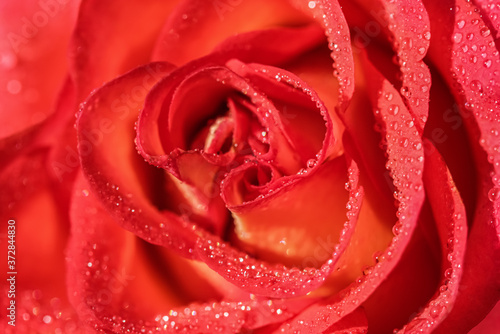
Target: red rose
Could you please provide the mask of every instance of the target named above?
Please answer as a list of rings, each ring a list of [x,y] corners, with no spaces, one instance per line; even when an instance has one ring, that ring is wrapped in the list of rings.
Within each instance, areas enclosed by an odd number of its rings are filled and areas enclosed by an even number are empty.
[[[8,333],[215,333],[431,333],[494,333],[499,326],[500,266],[499,260],[500,60],[498,50],[499,4],[489,1],[299,1],[199,0],[138,2],[44,0],[21,5],[13,2],[2,4],[0,64],[3,86],[0,119],[2,232],[4,287],[2,329]]]

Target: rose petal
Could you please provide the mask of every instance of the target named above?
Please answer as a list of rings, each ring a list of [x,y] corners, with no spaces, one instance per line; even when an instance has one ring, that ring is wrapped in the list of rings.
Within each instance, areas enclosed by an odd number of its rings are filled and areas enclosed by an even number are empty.
[[[213,269],[232,283],[254,294],[282,298],[287,298],[302,295],[321,285],[334,268],[336,262],[347,246],[357,220],[363,192],[357,185],[358,177],[357,165],[352,161],[349,171],[350,196],[348,204],[350,209],[347,214],[348,219],[340,235],[339,242],[334,248],[330,259],[325,262],[320,269],[309,268],[302,270],[295,268],[290,269],[282,265],[274,265],[252,258],[247,254],[236,249],[221,240],[207,235],[199,240],[196,249],[201,259]]]
[[[184,1],[179,4],[164,26],[153,56],[153,60],[167,61],[179,66],[197,58],[207,55],[221,42],[234,35],[269,27],[297,26],[311,22],[304,15],[291,7],[287,1],[282,0],[270,2],[264,0],[227,2],[223,0],[210,1],[197,0],[193,1]],[[247,20],[250,16],[253,20]]]
[[[121,1],[109,1],[105,3],[93,0],[85,0],[80,7],[77,25],[74,33],[70,50],[70,58],[72,70],[72,76],[77,85],[78,95],[78,101],[83,101],[91,91],[106,82],[132,69],[149,61],[153,46],[160,31],[166,19],[179,1],[150,1],[146,7],[142,1],[129,1],[125,7]]]
[[[41,2],[33,0],[20,3],[16,1],[3,1],[0,8],[0,81],[0,138],[4,139],[18,133],[24,132],[43,121],[54,112],[54,107],[57,100],[57,94],[67,73],[66,53],[70,36],[76,17],[79,1],[66,2],[62,4],[56,1]]]
[[[333,160],[325,162],[314,171],[308,172],[285,184],[280,183],[280,178],[270,181],[268,186],[264,186],[251,201],[246,201],[240,204],[234,198],[245,192],[238,189],[239,183],[236,177],[247,174],[250,169],[244,168],[240,171],[234,170],[225,178],[222,190],[222,195],[232,213],[234,220],[238,246],[257,258],[284,264],[288,266],[294,265],[300,268],[311,267],[318,267],[329,257],[334,249],[324,249],[318,246],[318,241],[337,240],[345,222],[345,206],[348,200],[348,193],[344,190],[347,179],[347,169],[344,156]]]
[[[477,197],[477,181],[478,173],[475,164],[470,142],[467,133],[466,125],[460,114],[459,108],[447,86],[440,74],[434,69],[432,86],[430,96],[431,97],[429,118],[424,131],[424,137],[430,141],[433,146],[425,147],[427,149],[433,150],[434,146],[443,157],[458,189],[461,197],[466,207],[467,219],[472,224]],[[457,152],[457,147],[462,148]]]
[[[331,73],[331,66],[332,60],[329,54],[329,50],[326,43],[313,50],[303,54],[299,58],[281,67],[289,72],[296,74],[300,79],[311,87],[325,106],[332,120],[333,130],[333,137],[336,139],[331,148],[331,152],[342,152],[342,142],[338,139],[342,138],[344,127],[336,111],[338,104],[338,95],[331,92],[338,92],[339,86],[337,78]],[[294,117],[293,113],[287,112],[290,117]]]
[[[174,90],[189,76],[213,65],[222,65],[232,58],[242,56],[246,60],[253,61],[264,60],[273,64],[288,60],[297,56],[296,52],[304,52],[322,40],[317,27],[310,26],[305,28],[283,29],[273,29],[252,33],[243,34],[233,37],[221,44],[211,56],[197,60],[178,70],[165,83],[163,88],[157,87],[150,96],[138,124],[138,147],[148,161],[156,160],[167,152],[178,147],[185,149],[185,139],[189,132],[188,130],[193,127],[193,122],[186,120],[186,113],[182,112],[168,114],[171,119],[161,118],[161,107],[165,102],[173,99]],[[213,85],[203,88],[203,92],[197,91],[197,94],[202,94],[206,97],[196,100],[190,99],[189,109],[194,110],[198,113],[206,108],[196,107],[196,101],[204,101],[202,105],[218,105],[219,93],[214,96],[214,92],[204,92]],[[167,128],[173,124],[174,115],[178,115],[187,128],[181,127],[182,131],[177,128],[172,133],[173,138],[169,138],[164,132],[158,132],[157,123],[160,128]],[[191,85],[202,86],[200,82],[201,78],[197,78]],[[248,50],[248,40],[255,42],[251,50]],[[295,42],[291,44],[286,42],[293,34]],[[198,114],[199,121],[204,121],[203,116]],[[210,96],[212,103],[205,102]],[[176,171],[172,169],[173,175],[177,175]],[[163,139],[159,141],[161,135]],[[166,150],[161,148],[166,146]],[[282,156],[286,156],[283,151]]]
[[[386,280],[377,289],[364,304],[371,330],[382,333],[389,332],[402,327],[401,332],[424,331],[433,330],[446,316],[452,307],[457,294],[460,280],[467,233],[466,219],[464,207],[445,164],[436,149],[428,141],[424,143],[425,153],[424,184],[429,198],[421,211],[417,228],[401,260]]]
[[[274,67],[256,64],[243,64],[237,61],[232,61],[227,64],[232,70],[248,79],[259,88],[279,111],[279,115],[281,123],[280,129],[295,153],[299,155],[305,165],[310,165],[312,158],[317,163],[321,163],[325,159],[340,155],[340,148],[335,145],[336,140],[333,136],[333,121],[325,106],[311,86],[292,73]],[[273,136],[274,128],[269,128],[269,135]],[[279,149],[278,156],[282,153]]]
[[[453,308],[458,292],[464,264],[463,262],[467,240],[467,229],[465,208],[443,159],[429,141],[428,141],[425,146],[431,149],[426,151],[426,158],[424,172],[424,179],[426,191],[435,218],[440,240],[440,244],[442,256],[441,269],[442,283],[432,300],[422,309],[414,319],[404,327],[401,331],[432,331],[444,320]]]
[[[348,315],[344,317],[339,321],[323,332],[323,334],[342,334],[346,333],[355,334],[360,334],[367,333],[368,329],[368,322],[364,310],[361,308],[359,308],[354,311]]]
[[[182,305],[187,296],[175,287],[171,273],[158,279],[154,274],[159,268],[152,269],[145,264],[152,256],[141,251],[141,242],[132,234],[119,227],[101,205],[99,200],[88,191],[88,183],[80,176],[76,183],[71,213],[73,223],[71,240],[68,252],[69,270],[68,284],[72,295],[72,303],[79,312],[80,317],[96,330],[140,332],[151,332],[160,328],[168,332],[177,333],[185,331],[200,333],[211,333],[215,330],[228,333],[238,332],[241,328],[253,329],[285,320],[309,304],[315,299],[290,302],[281,300],[249,299],[238,301],[204,302],[200,299],[197,303]],[[146,306],[135,301],[143,298],[144,294],[149,295],[149,301]],[[199,293],[204,294],[207,287],[198,281]],[[186,276],[184,271],[180,277]],[[197,293],[191,290],[191,295]]]
[[[238,34],[227,38],[214,48],[212,53],[219,53],[227,55],[228,59],[234,58],[246,63],[257,63],[278,66],[276,65],[286,64],[295,59],[301,56],[308,51],[313,49],[325,41],[325,35],[323,29],[315,23],[301,27],[295,27],[291,28],[285,27],[247,32]]]
[[[496,306],[492,310],[486,317],[483,321],[473,328],[468,334],[496,334],[498,328],[500,323],[500,302],[497,302]]]
[[[495,41],[497,51],[500,47],[499,43],[500,33],[500,20],[498,19],[500,14],[500,8],[497,3],[493,0],[474,0],[473,3],[481,10],[481,14],[482,19],[486,25],[490,30]]]
[[[497,74],[500,70],[499,54],[490,31],[487,27],[473,4],[465,1],[458,1],[454,3],[425,1],[432,22],[431,29],[438,43],[431,43],[430,53],[431,59],[437,66],[447,82],[460,106],[462,119],[466,122],[479,176],[478,183],[478,195],[475,218],[469,234],[467,250],[464,263],[464,272],[458,297],[452,312],[437,330],[439,332],[465,331],[473,327],[492,308],[499,298],[498,293],[491,293],[500,287],[498,268],[500,229],[498,218],[500,199],[497,195],[500,184],[499,172],[500,156],[497,137],[500,132],[498,105],[500,88]]]
[[[386,166],[392,177],[395,189],[395,197],[399,204],[397,213],[398,221],[393,229],[395,236],[389,246],[380,257],[381,261],[367,271],[365,276],[360,277],[341,293],[328,298],[324,301],[309,308],[289,322],[284,323],[281,328],[282,331],[292,331],[300,329],[301,333],[315,333],[324,330],[355,309],[368,298],[399,262],[415,228],[417,220],[424,198],[421,173],[423,169],[423,147],[417,130],[408,123],[412,121],[412,117],[404,105],[401,97],[392,85],[385,79],[381,75],[365,58],[365,65],[372,84],[371,98],[375,109],[375,116],[378,122],[383,126],[387,144],[388,161]],[[393,122],[398,122],[400,131],[395,131],[393,126],[388,125]],[[384,97],[389,93],[393,97],[390,102]],[[394,106],[398,106],[399,112],[394,114]]]
[[[7,324],[11,319],[5,319],[0,325],[0,330],[5,333],[37,331],[42,332],[53,332],[58,328],[74,329],[75,333],[85,333],[78,329],[82,326],[69,302],[64,283],[65,275],[65,263],[64,254],[69,226],[66,212],[68,205],[68,193],[61,192],[60,185],[51,178],[49,151],[44,149],[33,149],[12,161],[0,174],[0,182],[2,189],[0,196],[0,204],[3,208],[0,214],[2,233],[0,242],[5,249],[5,259],[0,266],[5,275],[5,279],[15,275],[15,299],[6,297],[11,286],[3,282],[2,289],[3,297],[0,304],[6,310],[11,300],[15,301],[16,327]],[[10,247],[7,255],[7,246],[15,245],[14,251]],[[16,223],[10,224],[11,219]],[[14,225],[14,229],[7,228]]]
[[[61,144],[63,136],[67,144],[75,142],[72,124],[74,121],[74,115],[67,112],[75,106],[74,86],[70,79],[68,78],[58,95],[58,100],[55,106],[55,110],[53,114],[45,120],[36,126],[5,139],[0,139],[0,170],[8,165],[12,161],[22,154],[26,154],[30,150],[35,148],[50,147],[55,147],[62,149]],[[72,171],[78,163],[77,160],[75,165],[67,169],[58,175],[58,179],[62,181],[62,174]],[[56,163],[52,160],[52,164]]]
[[[434,295],[439,286],[440,276],[440,265],[441,255],[439,251],[439,242],[434,219],[427,201],[423,206],[419,216],[416,228],[398,263],[383,282],[370,295],[363,304],[367,315],[370,329],[377,333],[393,332],[394,329],[403,327],[416,316]]]
[[[173,69],[171,65],[164,63],[153,63],[137,69],[107,84],[93,94],[82,108],[77,122],[79,150],[83,170],[90,183],[91,189],[100,199],[106,208],[122,227],[133,232],[152,243],[172,248],[188,257],[193,255],[188,251],[194,244],[196,238],[195,233],[181,217],[170,211],[160,212],[158,207],[168,208],[168,199],[158,198],[153,185],[159,181],[154,178],[161,178],[161,172],[146,164],[136,151],[134,143],[135,132],[134,125],[146,94],[162,75]],[[116,168],[117,163],[121,168]]]
[[[113,328],[109,321],[114,317],[129,317],[129,321],[133,321],[138,317],[154,314],[159,309],[182,305],[184,301],[181,294],[168,287],[170,282],[165,285],[165,278],[158,278],[154,275],[154,271],[148,265],[147,256],[141,246],[139,239],[133,234],[120,227],[105,210],[101,205],[99,200],[89,191],[89,185],[81,175],[76,181],[70,213],[72,224],[72,237],[69,244],[68,255],[68,276],[67,281],[72,303],[83,321],[96,329],[101,328]],[[136,298],[142,299],[144,295],[148,295],[148,304],[137,307]],[[141,294],[136,293],[141,290]]]
[[[339,84],[339,99],[340,105],[337,110],[341,113],[344,112],[348,105],[352,97],[354,90],[354,64],[351,45],[349,27],[342,12],[342,10],[337,0],[333,1],[324,1],[319,1],[318,12],[318,19],[321,20],[327,34],[330,50],[332,51],[331,56],[334,62],[334,75],[338,78]]]
[[[421,1],[406,1],[394,2],[386,0],[380,0],[375,3],[368,1],[360,1],[367,12],[369,11],[375,18],[381,24],[389,30],[392,37],[393,48],[397,53],[398,60],[402,77],[402,82],[401,93],[407,106],[412,114],[415,118],[415,122],[420,132],[422,132],[428,116],[429,95],[431,80],[430,73],[428,68],[423,61],[430,43],[430,25],[427,13]]]

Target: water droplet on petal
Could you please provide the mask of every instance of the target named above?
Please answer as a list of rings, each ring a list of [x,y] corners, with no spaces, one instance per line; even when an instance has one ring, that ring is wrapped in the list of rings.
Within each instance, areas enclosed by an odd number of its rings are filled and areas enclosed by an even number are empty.
[[[481,35],[484,37],[485,37],[489,36],[491,32],[490,31],[487,27],[483,27],[480,31]]]
[[[465,26],[465,20],[461,20],[457,22],[457,26],[460,30],[461,29]]]
[[[460,43],[463,37],[464,36],[460,33],[456,33],[453,35],[453,39],[455,43]]]
[[[309,159],[307,162],[307,166],[308,168],[312,168],[316,166],[317,162],[317,160],[315,159]]]
[[[402,224],[399,222],[395,224],[392,229],[393,234],[396,236],[400,234],[402,229]]]
[[[444,309],[444,305],[442,305],[438,300],[435,304],[430,307],[429,313],[431,317],[436,318],[442,313]]]
[[[448,268],[444,273],[445,278],[449,280],[450,279],[452,278],[453,274],[453,270],[450,268]]]
[[[389,106],[389,107],[388,111],[390,115],[394,115],[394,116],[398,114],[399,110],[399,107],[396,105],[393,105]]]
[[[492,203],[500,198],[500,189],[495,187],[495,188],[490,189],[488,193],[488,198]]]
[[[477,80],[473,80],[472,82],[471,80],[470,87],[472,91],[478,92],[482,91],[482,86],[481,82]]]

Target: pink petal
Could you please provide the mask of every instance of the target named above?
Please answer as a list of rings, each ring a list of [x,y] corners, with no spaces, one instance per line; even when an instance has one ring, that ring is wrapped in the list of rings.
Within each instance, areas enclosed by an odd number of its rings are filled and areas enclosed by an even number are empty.
[[[337,0],[332,1],[319,1],[319,5],[317,11],[317,18],[322,24],[327,34],[330,50],[332,51],[331,56],[334,62],[334,75],[338,78],[339,84],[339,101],[340,105],[338,109],[341,113],[345,111],[352,97],[354,90],[354,63],[350,37],[349,27],[345,19],[342,9]]]
[[[500,117],[498,105],[500,100],[498,74],[500,70],[499,54],[491,33],[472,3],[464,1],[454,2],[453,11],[445,10],[450,6],[445,2],[425,1],[432,22],[431,29],[437,43],[431,44],[430,53],[431,58],[447,81],[449,86],[460,105],[461,116],[466,123],[471,140],[479,176],[478,183],[478,194],[475,218],[472,224],[468,239],[461,287],[453,310],[438,329],[440,333],[468,330],[480,321],[490,310],[498,300],[499,294],[492,291],[499,291],[498,271],[500,267],[495,259],[499,259],[500,229],[498,222],[498,214],[500,199],[497,195],[500,184],[499,170],[500,166],[500,153],[498,149],[498,135],[500,131]]]
[[[62,4],[56,1],[47,1],[41,2],[33,0],[24,2],[12,1],[3,1],[0,7],[0,79],[0,137],[3,140],[18,133],[26,132],[32,127],[39,124],[54,112],[58,93],[67,74],[67,67],[66,54],[70,36],[75,20],[79,1],[66,2]]]
[[[378,0],[375,6],[371,1],[364,1],[363,4],[366,10],[370,9],[370,13],[375,16],[376,22],[387,28],[392,36],[392,44],[393,48],[397,53],[398,60],[402,77],[402,82],[401,93],[404,99],[405,104],[413,115],[417,126],[420,132],[422,132],[428,116],[429,93],[430,89],[431,79],[430,73],[428,68],[423,61],[430,43],[430,25],[427,13],[421,1],[404,1],[394,2],[386,0]]]
[[[436,223],[439,236],[442,257],[441,264],[441,284],[438,291],[420,312],[401,331],[431,331],[437,328],[442,321],[446,318],[453,308],[457,297],[464,267],[464,258],[467,240],[467,225],[465,208],[443,159],[429,141],[425,145],[431,149],[426,151],[426,156],[424,172],[424,181],[426,190]]]

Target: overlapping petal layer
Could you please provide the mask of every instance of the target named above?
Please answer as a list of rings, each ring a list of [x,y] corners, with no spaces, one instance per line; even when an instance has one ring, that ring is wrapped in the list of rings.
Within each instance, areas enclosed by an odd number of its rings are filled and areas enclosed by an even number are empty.
[[[499,178],[499,158],[498,141],[500,116],[498,110],[499,97],[498,76],[500,57],[491,32],[472,3],[464,1],[451,2],[447,1],[437,3],[425,0],[431,22],[431,33],[439,43],[431,43],[430,52],[431,59],[436,65],[451,89],[456,101],[460,104],[460,112],[467,128],[479,176],[477,204],[474,217],[467,241],[468,245],[464,263],[464,274],[460,284],[461,288],[453,310],[438,329],[438,333],[469,329],[491,309],[498,299],[498,294],[492,291],[498,291],[498,254],[500,247],[500,236],[498,218],[500,198],[498,194]]]

